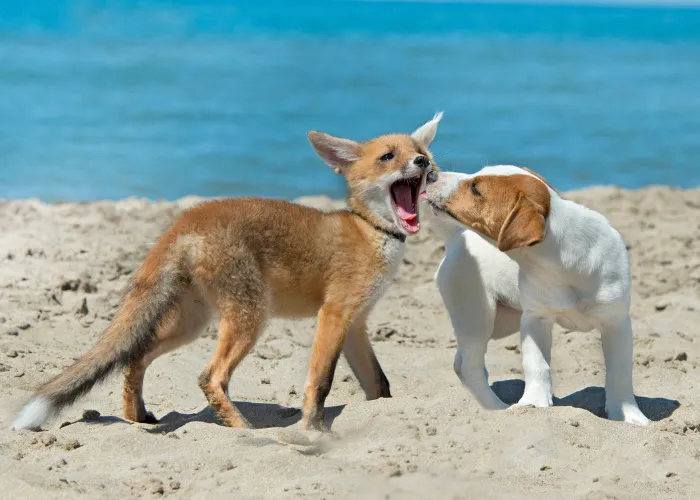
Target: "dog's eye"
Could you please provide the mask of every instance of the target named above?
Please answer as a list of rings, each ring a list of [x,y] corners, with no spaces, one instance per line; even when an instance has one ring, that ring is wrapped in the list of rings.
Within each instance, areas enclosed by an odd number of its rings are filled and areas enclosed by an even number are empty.
[[[394,154],[391,152],[389,152],[380,157],[380,160],[383,161],[388,161],[394,158]]]
[[[482,196],[480,192],[478,190],[475,182],[472,182],[471,185],[471,191],[473,195],[478,196]]]

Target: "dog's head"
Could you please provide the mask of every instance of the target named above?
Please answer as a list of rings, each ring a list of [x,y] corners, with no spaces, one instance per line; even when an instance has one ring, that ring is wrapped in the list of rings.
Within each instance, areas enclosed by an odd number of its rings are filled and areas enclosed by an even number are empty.
[[[428,148],[435,136],[443,113],[438,113],[428,122],[409,135],[397,134],[386,135],[361,143],[315,131],[308,132],[308,137],[317,154],[338,173],[344,176],[349,187],[348,203],[350,207],[380,226],[409,235],[417,233],[420,229],[418,200],[419,194],[425,191],[426,183],[429,173],[433,179],[438,169]]]
[[[537,244],[544,239],[547,217],[549,216],[551,200],[550,187],[543,178],[527,169],[511,166],[494,166],[485,168],[474,174],[465,174],[450,172],[441,172],[437,181],[427,186],[427,197],[437,216],[444,220],[448,219],[480,233],[496,242],[498,248],[503,251]]]

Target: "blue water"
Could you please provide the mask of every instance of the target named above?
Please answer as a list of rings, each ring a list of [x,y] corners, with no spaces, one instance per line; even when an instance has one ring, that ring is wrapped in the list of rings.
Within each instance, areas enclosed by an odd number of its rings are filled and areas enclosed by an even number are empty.
[[[0,198],[40,197],[46,200],[120,198],[132,195],[170,199],[185,195],[251,195],[288,197],[320,193],[342,197],[344,183],[316,158],[304,135],[309,128],[362,140],[389,131],[410,131],[441,109],[446,114],[432,148],[442,168],[472,172],[487,163],[516,163],[532,167],[561,189],[609,183],[630,187],[661,183],[687,187],[700,185],[700,9],[397,2],[195,1],[0,1]]]

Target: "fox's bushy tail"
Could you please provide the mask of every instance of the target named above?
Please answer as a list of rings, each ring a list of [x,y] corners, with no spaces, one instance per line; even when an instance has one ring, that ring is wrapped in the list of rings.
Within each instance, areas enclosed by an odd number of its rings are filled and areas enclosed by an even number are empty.
[[[163,318],[174,306],[180,293],[182,280],[176,270],[165,270],[156,255],[150,254],[134,277],[115,318],[98,341],[87,353],[57,376],[40,387],[29,401],[18,414],[13,424],[14,429],[36,429],[41,427],[46,421],[55,416],[65,407],[71,404],[114,371],[142,358],[152,345],[155,339],[157,326]]]

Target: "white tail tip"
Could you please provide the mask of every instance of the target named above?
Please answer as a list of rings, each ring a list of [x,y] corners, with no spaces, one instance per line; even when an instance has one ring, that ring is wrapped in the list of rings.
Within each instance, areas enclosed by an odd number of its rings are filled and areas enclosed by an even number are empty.
[[[13,425],[13,429],[38,429],[53,415],[54,411],[53,407],[47,399],[41,396],[38,396],[33,398],[24,406],[15,419]]]

